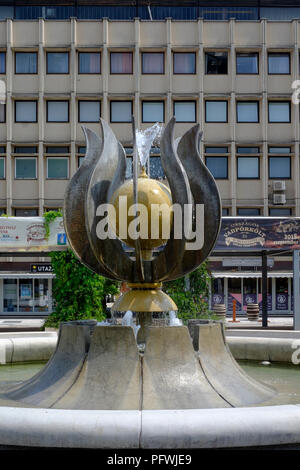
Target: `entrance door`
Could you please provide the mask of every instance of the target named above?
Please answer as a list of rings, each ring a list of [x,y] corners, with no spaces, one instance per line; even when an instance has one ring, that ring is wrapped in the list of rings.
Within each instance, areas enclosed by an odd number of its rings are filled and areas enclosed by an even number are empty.
[[[242,311],[242,293],[241,295],[242,289],[241,278],[228,278],[228,303],[227,310],[231,312],[233,311],[233,300],[236,300],[236,311],[238,312]]]

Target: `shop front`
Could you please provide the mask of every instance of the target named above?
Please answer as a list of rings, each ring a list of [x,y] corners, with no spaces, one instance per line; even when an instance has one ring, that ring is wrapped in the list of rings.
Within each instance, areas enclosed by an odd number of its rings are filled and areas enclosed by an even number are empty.
[[[211,310],[217,304],[224,303],[228,314],[231,315],[233,311],[233,304],[235,300],[237,316],[246,314],[247,306],[250,303],[258,303],[261,312],[262,310],[262,278],[260,272],[212,272],[212,280],[210,304]],[[281,272],[275,273],[268,273],[267,288],[267,295],[268,313],[272,315],[293,315],[293,284],[292,280],[293,276],[292,272]]]
[[[50,273],[45,274],[21,273],[6,273],[0,272],[0,316],[48,316],[52,311],[52,283],[53,275]]]

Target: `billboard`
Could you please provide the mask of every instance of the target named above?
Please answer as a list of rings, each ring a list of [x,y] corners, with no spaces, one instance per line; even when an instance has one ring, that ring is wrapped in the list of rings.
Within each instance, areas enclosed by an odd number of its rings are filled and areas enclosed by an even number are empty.
[[[260,218],[224,217],[222,221],[221,229],[214,250],[230,251],[257,250],[268,250],[285,249],[287,250],[300,249],[300,218],[280,218],[264,217]]]

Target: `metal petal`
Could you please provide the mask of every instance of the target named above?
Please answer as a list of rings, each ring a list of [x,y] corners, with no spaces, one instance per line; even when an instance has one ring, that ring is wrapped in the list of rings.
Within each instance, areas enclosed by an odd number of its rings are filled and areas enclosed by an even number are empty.
[[[101,275],[114,279],[105,268],[99,264],[90,246],[85,224],[85,196],[91,174],[101,154],[102,142],[94,132],[84,126],[82,127],[86,140],[87,148],[85,157],[81,165],[71,179],[66,189],[64,199],[64,213],[63,217],[66,233],[70,246],[80,261],[93,271]]]

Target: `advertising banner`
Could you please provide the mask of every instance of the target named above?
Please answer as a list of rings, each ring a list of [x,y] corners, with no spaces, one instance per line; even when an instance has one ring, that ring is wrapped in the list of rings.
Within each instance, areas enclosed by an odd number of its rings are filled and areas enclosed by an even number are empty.
[[[48,238],[46,236],[46,232],[43,217],[0,217],[0,252],[10,252],[47,251],[58,250],[66,248],[67,244],[66,234],[64,228],[63,219],[60,217],[56,218],[50,225],[50,234]]]
[[[230,251],[257,250],[295,249],[300,250],[300,218],[261,218],[223,217],[221,230],[214,250]]]

